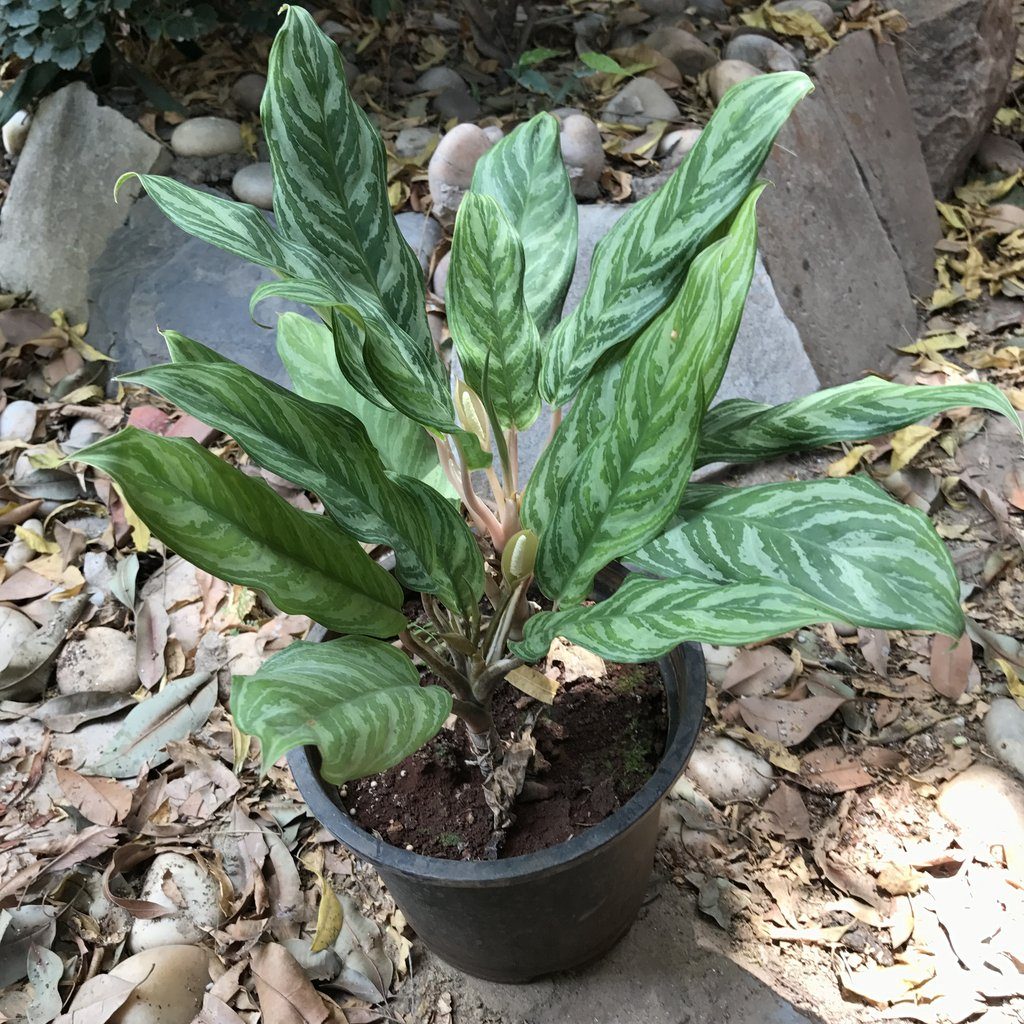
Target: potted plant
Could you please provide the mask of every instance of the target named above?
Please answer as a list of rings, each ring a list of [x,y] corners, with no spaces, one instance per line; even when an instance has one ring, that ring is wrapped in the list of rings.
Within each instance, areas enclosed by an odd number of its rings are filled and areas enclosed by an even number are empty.
[[[779,128],[811,82],[796,71],[748,79],[728,93],[688,158],[661,191],[633,207],[596,249],[589,285],[577,310],[558,320],[576,253],[576,209],[560,157],[556,121],[544,113],[520,126],[482,157],[454,227],[447,313],[462,376],[453,387],[425,320],[422,275],[390,212],[382,141],[348,94],[338,52],[301,7],[289,7],[272,51],[262,117],[274,170],[276,226],[255,210],[160,177],[140,176],[147,193],[182,229],[274,271],[278,279],[257,289],[251,306],[274,294],[311,306],[319,320],[288,314],[279,321],[278,348],[299,393],[285,390],[178,333],[166,333],[171,362],[129,375],[232,437],[254,462],[319,496],[327,515],[298,511],[269,488],[194,444],[127,429],[75,456],[112,476],[137,515],[172,549],[222,579],[261,589],[283,611],[309,615],[338,638],[294,644],[233,685],[231,707],[239,728],[260,738],[265,766],[290,751],[299,788],[324,825],[378,867],[413,926],[446,960],[484,977],[515,981],[578,964],[606,949],[633,921],[651,869],[659,801],[685,765],[699,726],[704,684],[700,657],[684,641],[748,644],[818,621],[962,634],[964,626],[953,563],[927,519],[861,478],[785,483],[740,489],[688,484],[693,468],[717,461],[741,462],[887,432],[944,409],[971,404],[1015,415],[1005,397],[989,384],[909,388],[872,377],[773,408],[738,399],[711,407],[737,331],[756,253],[757,174]],[[396,766],[456,717],[489,798],[497,840],[515,812],[523,765],[512,766],[492,711],[507,682],[541,696],[548,680],[535,669],[558,637],[624,665],[662,659],[669,717],[664,756],[638,794],[599,825],[524,857],[459,862],[423,856],[361,829],[346,813],[337,787]],[[554,411],[551,440],[528,480],[519,478],[517,438],[541,413],[543,399]],[[589,602],[598,575],[621,560],[639,568],[602,601]],[[393,573],[366,553],[375,544],[394,552]],[[420,625],[407,612],[408,593],[422,595]]]

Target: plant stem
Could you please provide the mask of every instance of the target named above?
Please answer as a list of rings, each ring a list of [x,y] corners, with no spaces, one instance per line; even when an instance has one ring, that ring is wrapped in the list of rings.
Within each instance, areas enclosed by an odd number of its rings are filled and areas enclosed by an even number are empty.
[[[452,710],[466,725],[468,735],[482,772],[485,778],[489,777],[497,765],[501,762],[503,754],[503,746],[488,707],[476,701],[454,700]]]
[[[399,638],[409,651],[418,655],[421,659],[434,673],[447,682],[458,697],[464,700],[472,700],[473,694],[468,679],[460,673],[451,665],[445,661],[427,645],[422,643],[413,636],[409,630],[404,630],[399,634]]]
[[[506,674],[526,664],[523,659],[516,657],[509,657],[487,666],[475,679],[473,684],[474,692],[479,700],[489,701],[500,683]]]

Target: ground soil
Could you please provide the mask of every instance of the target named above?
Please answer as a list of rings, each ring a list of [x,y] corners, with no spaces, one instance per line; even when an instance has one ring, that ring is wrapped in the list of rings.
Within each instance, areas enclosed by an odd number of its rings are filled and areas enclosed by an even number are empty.
[[[664,692],[656,665],[608,665],[605,679],[583,677],[562,686],[552,707],[544,710],[533,729],[538,748],[515,812],[516,818],[500,851],[503,857],[526,854],[557,844],[600,822],[624,804],[648,779],[663,753],[667,724]],[[359,825],[393,844],[444,859],[483,859],[492,833],[492,818],[484,799],[479,770],[472,763],[463,724],[457,722],[425,747],[385,773],[348,784],[343,793],[346,805]],[[533,701],[507,686],[495,700],[495,719],[502,736],[518,735]]]

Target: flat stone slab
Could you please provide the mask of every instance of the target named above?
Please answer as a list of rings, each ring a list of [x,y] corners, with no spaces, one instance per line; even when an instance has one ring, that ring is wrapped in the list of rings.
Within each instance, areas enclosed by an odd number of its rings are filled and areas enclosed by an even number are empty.
[[[7,291],[30,291],[46,313],[61,307],[73,321],[86,318],[88,270],[101,257],[110,237],[124,221],[139,185],[127,181],[116,204],[112,193],[117,179],[126,171],[150,172],[163,154],[161,144],[111,107],[101,107],[83,82],[64,87],[41,103],[20,158],[0,220],[0,282]]]
[[[861,175],[868,194],[903,267],[910,294],[919,297],[930,296],[934,286],[934,246],[942,237],[933,195],[896,49],[892,43],[878,44],[870,32],[854,32],[844,37],[834,50],[817,60],[813,69]]]
[[[803,345],[823,385],[830,386],[850,381],[869,369],[883,372],[895,364],[895,349],[912,341],[917,335],[917,314],[899,257],[880,219],[827,98],[819,92],[802,99],[783,128],[761,175],[774,185],[766,190],[758,206],[761,253],[783,310],[797,326]]]
[[[107,350],[118,360],[118,373],[166,361],[166,348],[157,328],[177,330],[272,380],[287,385],[289,380],[275,350],[275,331],[256,324],[248,314],[249,298],[259,285],[274,279],[274,274],[182,232],[167,219],[147,196],[137,200],[125,225],[114,234],[91,274],[89,292],[90,341]],[[405,213],[398,217],[400,229],[425,268],[441,233],[440,226],[421,214]],[[275,325],[279,313],[289,309],[310,315],[307,308],[271,298],[263,302],[254,313],[261,324]]]
[[[815,1018],[806,1016],[747,971],[723,955],[700,944],[691,907],[670,884],[659,880],[633,928],[610,953],[590,967],[528,984],[512,986],[490,983],[463,976],[429,953],[414,967],[414,1016],[435,1005],[439,993],[451,992],[455,1019],[461,1024],[572,1024],[662,1024],[807,1024]]]

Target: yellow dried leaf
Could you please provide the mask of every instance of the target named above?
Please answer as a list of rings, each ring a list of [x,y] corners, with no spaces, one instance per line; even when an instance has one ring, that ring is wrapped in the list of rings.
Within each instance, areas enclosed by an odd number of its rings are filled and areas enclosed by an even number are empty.
[[[845,455],[828,466],[826,471],[828,476],[834,478],[847,476],[857,468],[866,455],[875,450],[873,444],[863,444],[855,446]]]
[[[55,444],[51,442],[47,447],[38,448],[27,454],[28,460],[35,469],[54,469],[61,465],[65,457],[57,448]]]
[[[1009,692],[1017,704],[1024,710],[1024,683],[1020,678],[1014,666],[1009,662],[1000,658],[995,658],[1006,679]]]
[[[967,346],[969,340],[962,335],[954,332],[949,332],[922,338],[909,345],[899,348],[901,352],[909,354],[920,354],[933,356],[940,352],[963,348]]]
[[[529,666],[522,666],[511,671],[504,677],[512,686],[531,697],[548,705],[553,703],[559,684],[555,681],[536,669]]]
[[[977,206],[985,206],[1006,196],[1021,179],[1024,172],[1018,171],[1008,176],[995,182],[988,183],[980,181],[974,181],[955,189],[956,196],[964,203]]]
[[[1013,407],[1018,410],[1024,411],[1024,389],[1011,388],[1006,390],[1006,394]]]
[[[1007,345],[995,350],[984,352],[973,352],[967,353],[962,357],[968,365],[978,369],[986,368],[1005,369],[1011,369],[1016,368],[1024,364],[1024,347],[1013,345]]]
[[[118,486],[113,484],[122,504],[126,520],[131,529],[133,544],[138,552],[145,552],[149,550],[151,539],[151,532],[144,522],[138,517],[129,504]]]
[[[732,738],[743,742],[767,758],[771,764],[780,769],[795,774],[799,773],[801,769],[801,761],[799,757],[791,752],[780,743],[740,726],[734,726],[725,730],[725,734]]]
[[[785,36],[801,38],[813,49],[829,50],[836,44],[825,28],[809,12],[798,10],[782,12],[773,8],[770,2],[766,2],[759,8],[754,11],[741,15],[741,20],[748,25],[769,30]]]
[[[49,595],[49,600],[53,602],[65,600],[78,595],[85,586],[85,580],[80,570],[74,566],[67,566],[63,571],[60,581],[61,589]]]
[[[323,848],[319,846],[301,858],[301,863],[316,876],[320,892],[320,896],[315,933],[310,948],[313,953],[321,952],[333,945],[341,931],[344,917],[340,901],[324,874],[324,855]]]
[[[257,150],[259,140],[254,127],[251,123],[243,123],[239,126],[245,151],[251,158],[256,159],[258,155]]]
[[[914,424],[895,433],[892,437],[892,445],[893,453],[891,461],[892,472],[903,469],[938,433],[936,429],[918,424]]]
[[[50,555],[55,554],[59,551],[59,545],[54,541],[48,541],[42,535],[18,524],[15,528],[15,535],[29,546],[31,550],[37,553]]]
[[[969,214],[965,211],[951,204],[937,201],[935,205],[943,219],[952,227],[958,230],[966,230],[969,226]]]

